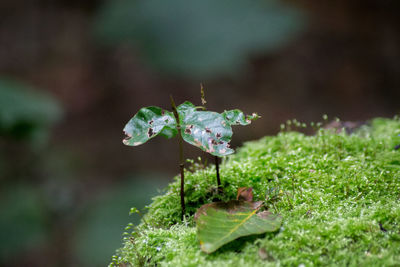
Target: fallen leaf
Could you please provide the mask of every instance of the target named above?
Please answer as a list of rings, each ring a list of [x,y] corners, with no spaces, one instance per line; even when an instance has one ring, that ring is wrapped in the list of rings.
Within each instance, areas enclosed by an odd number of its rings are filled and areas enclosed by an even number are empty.
[[[283,220],[279,215],[273,214],[268,211],[258,212],[260,207],[262,206],[262,202],[254,202],[242,200],[232,200],[227,202],[215,202],[206,204],[199,208],[195,215],[195,219],[197,227],[197,236],[200,242],[201,249],[207,253],[212,253],[222,246],[240,237],[257,234],[262,234],[268,232],[273,232],[279,229]],[[251,190],[246,189],[241,192],[248,192],[244,195],[249,199]]]

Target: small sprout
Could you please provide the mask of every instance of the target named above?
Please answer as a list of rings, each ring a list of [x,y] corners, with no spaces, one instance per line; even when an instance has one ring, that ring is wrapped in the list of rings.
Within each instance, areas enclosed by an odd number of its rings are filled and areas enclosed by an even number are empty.
[[[127,136],[123,141],[124,145],[137,146],[145,143],[150,139],[160,135],[167,138],[171,138],[178,135],[179,139],[179,143],[181,178],[181,195],[182,219],[185,213],[184,196],[184,166],[182,142],[184,141],[197,147],[208,153],[218,157],[226,156],[234,152],[229,143],[232,137],[232,125],[247,125],[253,120],[259,117],[255,112],[250,116],[245,115],[239,110],[232,110],[221,113],[206,111],[204,107],[197,107],[188,101],[176,106],[171,96],[171,105],[174,112],[170,112],[157,107],[147,107],[140,109],[136,115],[125,125],[124,132]],[[204,90],[202,103],[205,105]],[[217,167],[217,177],[219,177],[218,165]]]
[[[202,83],[200,84],[201,90],[201,101],[203,106],[205,107],[205,105],[207,102],[205,99],[204,87]]]
[[[133,207],[130,209],[129,215],[135,214],[136,212],[136,214],[140,214],[140,212],[137,208]]]

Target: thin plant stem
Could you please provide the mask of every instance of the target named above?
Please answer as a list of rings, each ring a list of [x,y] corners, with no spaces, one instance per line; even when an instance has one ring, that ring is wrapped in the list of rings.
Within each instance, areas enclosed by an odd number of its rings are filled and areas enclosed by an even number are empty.
[[[219,168],[219,158],[220,157],[216,156],[215,157],[216,175],[217,179],[218,193],[222,194],[222,189],[220,177]],[[200,87],[201,99],[202,105],[205,111],[207,109],[206,106],[207,101],[206,101],[205,97],[204,88],[203,84],[201,82]]]
[[[217,156],[215,156],[215,160],[216,172],[217,182],[218,188],[218,192],[221,193],[222,193],[222,189],[220,177],[219,170],[219,157]]]
[[[177,124],[178,135],[179,151],[179,161],[181,180],[180,194],[181,206],[181,212],[182,210],[181,218],[183,222],[185,212],[184,191],[184,166],[183,145],[183,140],[181,132],[181,127],[179,117],[175,103],[173,98],[171,94],[170,96],[171,104],[173,111]]]

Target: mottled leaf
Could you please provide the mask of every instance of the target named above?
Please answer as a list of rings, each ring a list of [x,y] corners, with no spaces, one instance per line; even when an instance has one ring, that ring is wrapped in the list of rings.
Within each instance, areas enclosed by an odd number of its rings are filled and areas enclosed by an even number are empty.
[[[187,107],[184,111],[184,116],[180,113],[181,125],[181,131],[183,139],[187,142],[198,147],[206,152],[216,156],[223,156],[231,154],[235,151],[230,148],[229,142],[231,141],[232,133],[231,127],[225,120],[221,114],[209,111],[198,111],[194,107]],[[178,108],[178,112],[180,112],[181,112]]]
[[[153,107],[147,107],[140,109],[136,115],[125,125],[124,131],[127,136],[123,141],[124,145],[136,146],[140,145],[146,142],[150,139],[160,134],[162,136],[169,138],[174,137],[177,133],[176,126],[176,122],[174,117],[172,113],[161,109],[162,108],[151,106]]]
[[[177,107],[180,122],[182,138],[188,143],[198,147],[206,152],[216,156],[225,156],[233,153],[235,151],[230,148],[230,144],[232,133],[231,125],[239,124],[244,125],[249,124],[251,120],[255,119],[259,116],[255,114],[246,117],[241,111],[237,110],[226,111],[221,114],[209,111],[199,110],[202,107],[198,107],[187,101]],[[124,140],[124,144],[134,146],[142,144],[155,136],[160,135],[169,138],[174,137],[177,133],[177,124],[172,112],[169,112],[157,107],[147,107],[142,109],[129,121],[124,130],[128,137]]]
[[[251,115],[247,115],[247,116],[241,111],[237,109],[234,110],[224,111],[222,114],[225,120],[231,125],[242,125],[244,126],[250,124],[252,120],[255,120],[259,118],[258,114],[254,113]]]
[[[204,205],[199,209],[195,215],[195,218],[197,226],[197,236],[200,242],[201,249],[207,253],[212,253],[222,246],[240,237],[268,232],[272,232],[277,230],[281,227],[282,219],[279,215],[275,215],[267,211],[257,213],[262,203],[263,202],[252,202],[240,200],[232,200],[228,202],[216,202]]]

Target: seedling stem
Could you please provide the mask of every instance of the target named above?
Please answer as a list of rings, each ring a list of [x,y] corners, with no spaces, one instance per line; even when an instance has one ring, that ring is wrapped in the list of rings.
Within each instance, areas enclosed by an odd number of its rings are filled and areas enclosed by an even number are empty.
[[[215,157],[216,175],[217,179],[218,193],[220,194],[222,193],[222,189],[220,177],[219,168],[219,158],[220,157],[216,156]],[[200,85],[201,100],[203,109],[205,110],[207,109],[206,106],[207,100],[206,102],[205,96],[204,87],[202,83]]]
[[[180,194],[181,206],[181,212],[182,210],[181,218],[183,222],[183,220],[185,212],[184,191],[184,166],[183,145],[183,140],[181,132],[181,128],[179,116],[173,97],[170,95],[171,104],[174,115],[176,120],[178,133],[179,153],[179,159],[180,165],[179,163],[180,168],[181,182]]]

